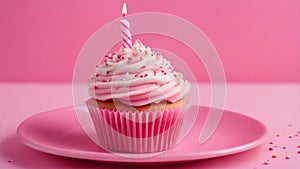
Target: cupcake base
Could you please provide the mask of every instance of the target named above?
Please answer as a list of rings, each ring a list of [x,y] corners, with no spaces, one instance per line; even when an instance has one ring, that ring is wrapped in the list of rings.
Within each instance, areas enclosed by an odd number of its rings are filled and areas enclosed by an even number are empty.
[[[104,149],[110,151],[126,153],[148,153],[165,151],[171,148],[177,144],[179,140],[179,136],[182,125],[184,114],[181,107],[178,107],[160,110],[155,109],[138,111],[122,111],[100,107],[94,102],[97,100],[90,99],[86,103],[93,121],[98,138],[98,145]]]

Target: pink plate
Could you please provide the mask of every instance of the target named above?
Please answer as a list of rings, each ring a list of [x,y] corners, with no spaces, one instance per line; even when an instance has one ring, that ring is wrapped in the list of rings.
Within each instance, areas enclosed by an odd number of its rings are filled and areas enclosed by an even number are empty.
[[[35,115],[27,119],[21,123],[18,129],[18,135],[24,144],[34,149],[51,154],[75,158],[99,161],[108,163],[131,164],[155,164],[178,163],[222,156],[242,152],[253,148],[263,143],[267,135],[267,130],[266,126],[257,120],[244,115],[225,110],[221,121],[215,133],[210,137],[208,141],[203,144],[198,143],[199,134],[203,125],[203,123],[207,115],[209,108],[205,107],[200,107],[198,116],[195,124],[191,131],[183,141],[174,148],[157,156],[149,158],[129,158],[121,157],[105,151],[99,147],[85,134],[78,121],[74,107],[69,107],[52,110]]]

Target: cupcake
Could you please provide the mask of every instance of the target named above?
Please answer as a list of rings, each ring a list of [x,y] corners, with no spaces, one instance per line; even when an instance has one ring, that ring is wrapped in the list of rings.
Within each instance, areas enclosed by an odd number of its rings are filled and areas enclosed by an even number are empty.
[[[103,59],[102,63],[97,66],[95,72],[90,77],[88,82],[90,98],[85,102],[89,110],[98,138],[98,145],[107,151],[130,153],[147,153],[164,151],[170,149],[178,143],[180,133],[187,108],[189,104],[185,97],[189,91],[190,85],[188,81],[184,80],[182,74],[176,71],[169,61],[160,54],[143,45],[138,39],[131,49],[121,47],[119,51],[108,55]]]

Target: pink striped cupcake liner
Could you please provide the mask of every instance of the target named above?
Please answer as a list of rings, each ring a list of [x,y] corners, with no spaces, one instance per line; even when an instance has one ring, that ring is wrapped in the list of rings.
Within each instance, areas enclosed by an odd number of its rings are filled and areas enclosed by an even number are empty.
[[[97,144],[102,148],[108,151],[127,153],[144,153],[159,152],[167,150],[175,146],[179,141],[179,134],[181,130],[185,112],[182,108],[167,109],[159,111],[120,111],[104,109],[90,104],[87,104],[96,132],[98,139]]]

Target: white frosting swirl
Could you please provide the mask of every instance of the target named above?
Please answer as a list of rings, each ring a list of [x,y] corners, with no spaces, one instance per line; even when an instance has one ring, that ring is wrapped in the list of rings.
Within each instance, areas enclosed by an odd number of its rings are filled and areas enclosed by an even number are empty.
[[[145,47],[138,39],[133,46],[132,49],[122,48],[116,53],[112,53],[104,58],[103,63],[97,66],[94,74],[91,75],[89,79],[89,92],[90,96],[98,100],[104,101],[113,99],[128,105],[136,106],[140,106],[152,103],[158,103],[162,101],[176,102],[184,97],[190,89],[190,84],[182,78],[182,74],[175,71],[173,67],[167,59],[162,57],[159,53],[152,51],[149,47]]]

